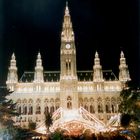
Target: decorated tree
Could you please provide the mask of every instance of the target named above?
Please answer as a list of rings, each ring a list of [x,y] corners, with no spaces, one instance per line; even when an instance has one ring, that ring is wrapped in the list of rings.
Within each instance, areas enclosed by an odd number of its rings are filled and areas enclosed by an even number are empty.
[[[120,107],[120,112],[122,113],[121,120],[121,125],[124,127],[128,127],[131,121],[132,122],[134,123],[132,124],[140,124],[140,104],[139,106],[140,98],[140,93],[139,89],[131,85],[131,83],[128,83],[128,87],[127,85],[122,91],[120,95],[122,99],[122,101]]]
[[[10,99],[8,99],[8,97],[12,92],[11,93],[8,89],[7,91],[7,88],[0,88],[0,118],[2,125],[7,126],[7,127],[12,126],[14,122],[13,123],[12,117],[16,116],[17,115],[19,114],[16,112],[16,108],[14,107],[16,107],[16,103],[12,102],[14,101]]]
[[[16,131],[14,125],[13,117],[19,114],[16,111],[16,104],[10,99],[8,99],[8,96],[13,92],[11,92],[4,87],[1,87],[0,90],[0,125],[5,131],[9,136],[10,137],[13,139],[15,137],[16,133]]]

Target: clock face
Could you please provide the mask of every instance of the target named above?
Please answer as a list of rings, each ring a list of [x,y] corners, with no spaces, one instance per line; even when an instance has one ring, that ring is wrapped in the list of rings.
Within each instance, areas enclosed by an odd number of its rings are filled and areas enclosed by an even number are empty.
[[[66,48],[69,49],[70,48],[70,44],[66,44]]]

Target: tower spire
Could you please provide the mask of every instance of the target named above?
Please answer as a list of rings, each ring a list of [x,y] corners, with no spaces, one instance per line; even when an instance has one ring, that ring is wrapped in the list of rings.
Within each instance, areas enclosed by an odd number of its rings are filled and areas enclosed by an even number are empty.
[[[66,5],[64,14],[64,18],[62,30],[61,37],[61,48],[60,52],[61,57],[60,61],[61,65],[61,79],[64,79],[69,77],[69,79],[77,79],[76,61],[76,49],[74,39],[74,34],[73,32],[71,19],[68,6],[68,2],[66,2]]]
[[[100,63],[100,60],[98,52],[96,50],[95,56],[93,69],[94,73],[93,71],[93,80],[94,82],[98,82],[103,81],[102,65],[101,67]]]
[[[6,83],[8,87],[11,91],[14,91],[15,84],[18,82],[18,78],[17,71],[16,61],[15,54],[13,53],[11,58],[9,70],[7,79]]]
[[[65,16],[68,15],[66,16],[71,16],[69,14],[68,1],[66,1],[66,5],[65,12]]]
[[[123,82],[130,81],[131,80],[130,77],[128,67],[126,63],[126,61],[123,51],[121,51],[120,58],[120,62],[119,71],[120,69],[119,74],[119,80]]]
[[[67,103],[66,100],[72,99],[71,105],[71,109],[76,108],[78,108],[78,98],[77,83],[78,81],[77,76],[76,59],[76,49],[74,39],[74,34],[73,30],[72,25],[70,14],[68,6],[68,2],[66,2],[66,5],[64,13],[64,19],[62,29],[61,38],[61,42],[60,59],[60,65],[61,70],[60,79],[60,94],[61,106],[63,106],[65,108],[69,108]]]
[[[68,2],[66,2],[66,4],[64,18],[62,30],[61,37],[61,41],[66,42],[74,41],[74,34],[73,30],[72,25],[70,14],[68,6]]]
[[[34,81],[37,82],[43,82],[44,81],[43,74],[43,69],[41,56],[40,51],[37,56],[36,65],[35,70]]]

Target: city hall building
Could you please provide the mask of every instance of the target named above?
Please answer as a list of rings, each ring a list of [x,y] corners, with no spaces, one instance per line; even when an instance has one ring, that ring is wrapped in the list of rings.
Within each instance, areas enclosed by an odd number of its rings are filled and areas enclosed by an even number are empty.
[[[6,83],[8,88],[13,92],[10,96],[17,104],[17,110],[21,115],[15,118],[17,124],[24,126],[28,126],[29,121],[40,123],[44,120],[45,116],[45,112],[49,111],[51,113],[55,112],[57,109],[62,108],[69,111],[77,109],[81,107],[83,108],[91,114],[92,114],[101,121],[105,123],[110,119],[110,117],[118,113],[119,103],[120,105],[120,99],[119,95],[125,83],[130,80],[128,68],[125,57],[123,52],[120,53],[120,65],[118,66],[119,72],[119,77],[117,78],[114,73],[110,70],[102,70],[102,66],[100,63],[100,58],[98,52],[95,52],[93,67],[93,71],[77,71],[76,58],[76,50],[74,33],[68,6],[66,5],[63,22],[61,36],[60,59],[60,71],[45,71],[43,68],[41,56],[40,52],[38,53],[36,61],[36,65],[33,72],[24,72],[21,78],[18,78],[17,71],[18,69],[16,65],[16,58],[15,54],[12,55],[10,63],[9,70]]]

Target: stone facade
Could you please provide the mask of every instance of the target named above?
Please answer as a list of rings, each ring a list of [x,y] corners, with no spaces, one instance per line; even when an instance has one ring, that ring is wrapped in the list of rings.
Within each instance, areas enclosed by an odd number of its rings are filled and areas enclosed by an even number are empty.
[[[119,112],[118,111],[120,100],[119,94],[123,87],[125,83],[130,80],[128,68],[123,52],[122,51],[120,57],[119,76],[119,80],[111,70],[107,71],[102,69],[98,52],[95,52],[95,55],[93,69],[92,71],[77,71],[76,64],[76,50],[74,34],[68,6],[66,5],[63,24],[62,29],[61,37],[60,60],[61,67],[60,71],[44,71],[40,52],[38,54],[36,62],[35,71],[33,72],[25,72],[19,81],[18,79],[16,61],[15,55],[13,54],[11,59],[10,64],[8,75],[6,83],[8,88],[14,91],[10,96],[17,104],[17,110],[21,115],[15,118],[18,125],[27,126],[29,121],[43,122],[44,118],[44,113],[48,111],[52,113],[60,107],[66,109],[77,109],[81,106],[83,107],[91,113],[92,113],[101,120],[105,122],[113,115]]]

